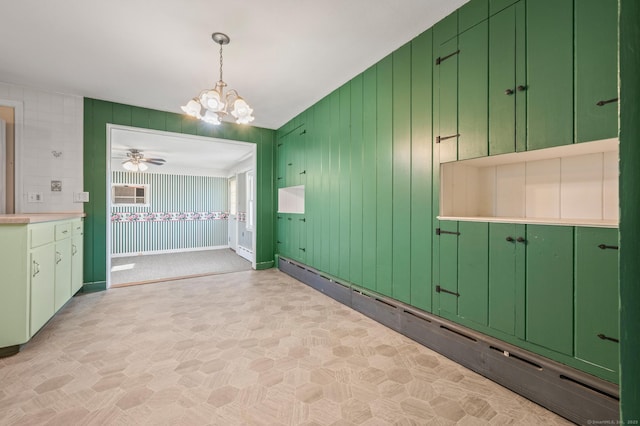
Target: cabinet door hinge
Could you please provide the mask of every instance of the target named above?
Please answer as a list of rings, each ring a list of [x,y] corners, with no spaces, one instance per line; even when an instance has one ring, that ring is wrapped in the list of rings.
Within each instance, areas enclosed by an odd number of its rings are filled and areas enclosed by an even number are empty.
[[[460,232],[455,232],[451,231],[441,230],[441,228],[436,228],[435,231],[436,235],[447,234],[453,235],[457,235],[457,236],[461,235]]]
[[[612,341],[618,343],[619,343],[619,339],[618,339],[611,337],[605,335],[601,333],[602,334],[598,334],[597,337],[603,340],[607,340]]]
[[[442,136],[437,136],[436,139],[436,143],[440,143],[440,142],[448,139],[455,138],[460,136],[460,134],[454,134],[456,135]]]
[[[603,106],[610,103],[618,102],[619,98],[612,98],[614,99],[604,100],[599,101],[595,104],[598,106]]]
[[[601,244],[597,246],[602,250],[609,249],[618,250],[619,248],[618,246],[610,245]]]
[[[460,53],[460,51],[459,49],[454,52],[448,55],[441,57],[436,58],[435,63],[436,65],[440,65],[443,61],[450,58],[451,57]]]
[[[460,295],[459,293],[448,290],[443,288],[439,285],[437,285],[436,288],[436,292],[439,293],[446,293],[454,295],[457,297],[461,296]]]

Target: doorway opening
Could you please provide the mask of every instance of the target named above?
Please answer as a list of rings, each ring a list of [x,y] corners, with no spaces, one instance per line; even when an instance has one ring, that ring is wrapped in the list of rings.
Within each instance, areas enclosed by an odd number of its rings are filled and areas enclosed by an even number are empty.
[[[17,117],[18,113],[15,104],[0,100],[0,214],[10,214],[16,212],[15,205],[15,163]]]
[[[256,160],[256,144],[210,138],[122,126],[107,125],[107,147],[110,159],[107,169],[107,271],[107,288],[206,275],[255,269],[255,200],[256,185],[252,183],[249,196],[246,189],[247,175],[255,176]],[[250,216],[253,222],[247,231],[246,220]],[[234,200],[229,194],[234,181]],[[246,185],[238,189],[237,182],[242,180]]]

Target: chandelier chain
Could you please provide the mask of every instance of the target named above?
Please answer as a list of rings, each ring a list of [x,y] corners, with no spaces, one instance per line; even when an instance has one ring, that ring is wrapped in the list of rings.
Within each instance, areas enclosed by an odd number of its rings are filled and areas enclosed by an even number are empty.
[[[219,73],[220,75],[220,81],[223,81],[223,45],[224,44],[220,43],[220,61],[219,59],[220,67]]]

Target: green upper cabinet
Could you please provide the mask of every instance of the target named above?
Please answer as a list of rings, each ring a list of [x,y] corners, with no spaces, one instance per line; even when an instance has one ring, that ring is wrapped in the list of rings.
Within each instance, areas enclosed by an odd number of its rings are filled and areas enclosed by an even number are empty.
[[[287,163],[287,150],[288,146],[287,142],[288,138],[285,136],[278,139],[276,150],[276,171],[275,175],[276,183],[277,188],[286,187]]]
[[[525,3],[521,1],[503,10],[493,16],[489,20],[489,78],[488,96],[489,114],[488,132],[489,146],[489,155],[499,154],[526,150],[526,107],[525,30]]]
[[[573,310],[573,235],[574,231],[573,227],[541,225],[527,225],[526,246],[526,340],[544,347],[569,356],[573,355],[573,329],[574,325]]]
[[[433,102],[437,104],[438,113],[436,127],[435,141],[439,146],[439,162],[457,161],[458,125],[458,39],[455,35],[453,38],[443,44],[436,47],[436,57],[434,72],[438,82],[434,90],[436,98]]]
[[[461,33],[458,37],[458,47],[460,51],[458,55],[458,158],[460,160],[486,156],[488,153],[488,23],[486,20]],[[462,9],[459,17],[462,19]],[[455,141],[454,137],[451,141]]]
[[[489,0],[473,0],[463,5],[458,11],[458,31],[461,33],[487,19],[489,15]]]
[[[576,143],[617,137],[618,131],[617,46],[617,0],[580,0],[575,2],[575,119]]]
[[[589,363],[603,367],[611,373],[610,381],[617,380],[618,368],[619,334],[618,319],[619,315],[618,286],[618,229],[577,227],[576,231],[575,284],[575,357]]]
[[[526,2],[526,26],[527,82],[525,88],[527,92],[527,149],[532,150],[573,143],[573,17],[573,0],[535,0]]]

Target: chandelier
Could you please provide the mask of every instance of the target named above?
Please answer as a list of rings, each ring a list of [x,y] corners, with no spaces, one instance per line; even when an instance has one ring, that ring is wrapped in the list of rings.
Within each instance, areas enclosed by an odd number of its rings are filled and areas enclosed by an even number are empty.
[[[220,77],[214,88],[202,91],[199,96],[192,99],[184,106],[180,107],[186,114],[215,125],[219,125],[228,113],[228,108],[231,108],[230,114],[235,118],[236,123],[243,124],[247,124],[253,121],[254,117],[252,116],[253,110],[239,94],[236,90],[232,89],[225,91],[226,84],[223,80],[223,45],[229,44],[230,39],[226,34],[216,32],[212,34],[212,40],[220,45],[219,73]]]

